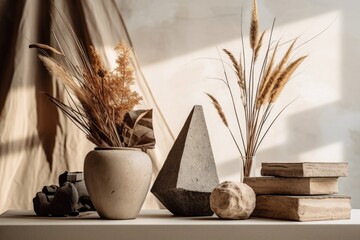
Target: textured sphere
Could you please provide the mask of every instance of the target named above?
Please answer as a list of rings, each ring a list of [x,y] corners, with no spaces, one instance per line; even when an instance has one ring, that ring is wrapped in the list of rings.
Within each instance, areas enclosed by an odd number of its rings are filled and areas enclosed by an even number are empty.
[[[254,190],[246,184],[238,182],[225,181],[213,190],[210,197],[210,205],[211,209],[215,212],[217,216],[223,219],[247,219],[251,214],[255,207],[256,197]]]

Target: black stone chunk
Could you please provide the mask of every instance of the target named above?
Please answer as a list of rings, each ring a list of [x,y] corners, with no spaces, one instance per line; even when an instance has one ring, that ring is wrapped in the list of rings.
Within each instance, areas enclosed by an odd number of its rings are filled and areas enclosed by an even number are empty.
[[[46,194],[47,195],[54,195],[58,189],[59,187],[55,185],[50,185],[52,186],[44,186],[42,190],[42,192]]]
[[[42,192],[38,192],[34,198],[33,201],[34,210],[38,216],[74,216],[78,215],[80,211],[91,211],[95,210],[95,209],[91,201],[84,182],[82,172],[65,172],[59,176],[60,187],[54,185],[48,186],[43,186]]]

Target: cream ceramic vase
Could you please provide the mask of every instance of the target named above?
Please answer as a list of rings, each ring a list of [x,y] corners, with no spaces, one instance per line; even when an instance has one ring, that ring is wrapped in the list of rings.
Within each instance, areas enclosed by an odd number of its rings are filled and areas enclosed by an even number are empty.
[[[91,199],[100,217],[107,219],[134,219],[138,214],[144,202],[146,196],[149,190],[152,172],[152,165],[150,157],[145,153],[139,149],[131,148],[98,148],[88,153],[85,159],[84,168],[84,180]]]

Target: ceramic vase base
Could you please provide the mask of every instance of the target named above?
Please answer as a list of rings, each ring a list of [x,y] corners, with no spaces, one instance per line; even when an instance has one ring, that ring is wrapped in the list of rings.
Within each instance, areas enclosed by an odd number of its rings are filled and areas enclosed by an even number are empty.
[[[136,218],[144,202],[150,186],[152,171],[152,165],[150,157],[145,153],[138,149],[126,149],[112,148],[98,149],[89,152],[85,159],[84,170],[85,183],[92,201],[100,217],[104,219],[128,220]]]

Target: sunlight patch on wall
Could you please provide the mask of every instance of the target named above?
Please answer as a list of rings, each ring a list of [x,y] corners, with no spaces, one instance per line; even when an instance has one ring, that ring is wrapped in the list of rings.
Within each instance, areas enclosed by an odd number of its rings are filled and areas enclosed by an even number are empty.
[[[326,146],[321,147],[317,147],[317,148],[300,154],[298,161],[307,162],[317,161],[336,162],[346,161],[343,157],[343,145],[340,141],[335,143],[326,145]]]

